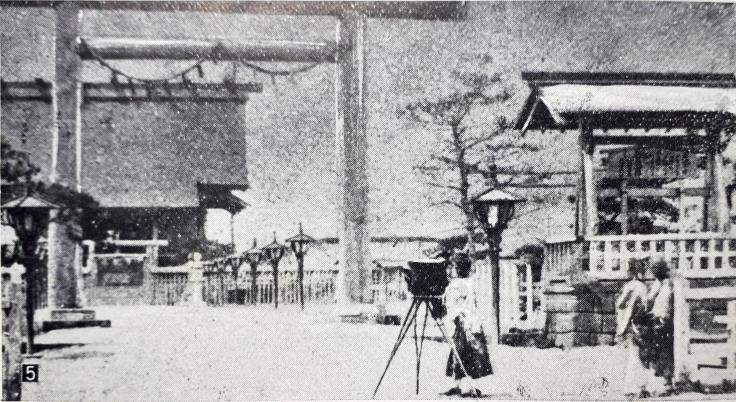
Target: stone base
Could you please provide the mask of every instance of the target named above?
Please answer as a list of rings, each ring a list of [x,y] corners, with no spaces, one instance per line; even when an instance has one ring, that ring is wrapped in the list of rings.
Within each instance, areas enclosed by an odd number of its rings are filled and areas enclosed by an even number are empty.
[[[57,329],[79,328],[86,327],[111,327],[111,320],[97,320],[95,311],[90,309],[78,309],[73,308],[69,309],[53,309],[48,312],[48,319],[43,319],[41,323],[41,331],[45,332]]]
[[[83,309],[67,308],[65,309],[54,309],[50,311],[50,320],[55,321],[73,321],[94,320],[96,315],[95,311],[90,309]]]
[[[79,321],[44,321],[41,328],[42,332],[46,332],[57,329],[69,329],[73,328],[96,327],[103,327],[107,328],[111,327],[111,320],[81,320]]]
[[[371,318],[375,319],[377,312],[373,305],[365,305],[354,304],[350,305],[341,306],[337,312],[341,322],[350,323],[365,323],[372,320]]]

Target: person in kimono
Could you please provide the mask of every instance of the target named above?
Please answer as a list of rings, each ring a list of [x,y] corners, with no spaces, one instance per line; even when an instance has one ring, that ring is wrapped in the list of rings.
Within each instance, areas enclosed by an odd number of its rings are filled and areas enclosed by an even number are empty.
[[[617,324],[616,337],[618,341],[624,344],[628,351],[625,369],[624,391],[627,397],[646,397],[650,395],[647,386],[649,374],[645,364],[642,352],[643,336],[646,329],[646,316],[648,304],[648,290],[644,281],[645,267],[642,261],[636,260],[629,264],[630,279],[623,287],[616,301]]]
[[[648,294],[648,311],[649,331],[650,335],[647,343],[644,347],[649,351],[645,354],[649,358],[645,365],[653,370],[653,375],[664,379],[664,394],[672,393],[672,379],[674,372],[674,348],[673,301],[673,284],[670,275],[670,270],[665,261],[658,261],[652,267],[652,273],[655,279],[651,285]]]
[[[488,350],[486,338],[479,318],[476,313],[475,300],[473,286],[470,276],[471,270],[471,262],[466,252],[456,254],[455,267],[457,277],[452,280],[445,294],[448,312],[447,317],[454,327],[452,341],[457,352],[457,357],[451,349],[446,366],[446,375],[453,378],[457,381],[456,386],[443,394],[448,395],[458,395],[478,397],[482,394],[476,387],[475,380],[493,373]]]

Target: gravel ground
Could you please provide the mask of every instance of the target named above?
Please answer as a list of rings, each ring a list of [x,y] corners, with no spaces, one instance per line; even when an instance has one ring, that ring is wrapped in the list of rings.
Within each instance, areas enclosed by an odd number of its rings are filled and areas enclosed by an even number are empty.
[[[23,399],[38,400],[168,400],[257,399],[280,400],[307,399],[369,399],[384,366],[400,327],[338,322],[333,307],[312,308],[303,314],[290,306],[275,311],[269,308],[191,308],[147,306],[97,308],[98,317],[112,319],[112,328],[93,328],[53,331],[36,338],[45,349],[27,363],[40,363],[40,383],[24,383]],[[482,379],[479,386],[490,398],[513,399],[620,399],[624,350],[614,347],[575,348],[571,350],[500,347],[490,351],[496,374]],[[443,374],[449,346],[432,341],[425,341],[419,396],[414,394],[415,364],[413,340],[407,339],[394,360],[377,396],[382,399],[435,399],[453,384]]]

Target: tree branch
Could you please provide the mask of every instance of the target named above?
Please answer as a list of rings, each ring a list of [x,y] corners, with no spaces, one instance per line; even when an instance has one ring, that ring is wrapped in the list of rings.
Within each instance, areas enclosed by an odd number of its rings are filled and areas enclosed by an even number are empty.
[[[457,191],[461,191],[460,187],[453,185],[446,184],[442,184],[430,182],[426,182],[426,184],[432,187],[439,188],[449,189]]]
[[[448,200],[444,200],[439,202],[433,203],[431,203],[430,206],[450,205],[458,208],[461,210],[462,210],[462,206],[458,203],[454,201]]]

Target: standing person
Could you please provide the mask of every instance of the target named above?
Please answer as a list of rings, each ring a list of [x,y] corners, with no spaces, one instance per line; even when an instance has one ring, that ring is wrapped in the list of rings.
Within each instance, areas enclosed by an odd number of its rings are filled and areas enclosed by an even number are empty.
[[[674,337],[673,314],[673,286],[669,268],[665,262],[660,260],[653,265],[652,272],[655,279],[648,294],[649,317],[651,336],[650,342],[645,347],[650,349],[647,354],[650,358],[649,367],[654,370],[654,376],[663,378],[665,387],[664,394],[670,394],[672,390],[672,379],[674,372]]]
[[[626,283],[616,301],[617,319],[617,326],[616,337],[623,342],[628,350],[625,372],[624,391],[627,397],[646,397],[650,395],[647,389],[648,378],[649,374],[642,358],[642,331],[646,329],[645,319],[648,303],[648,292],[647,287],[643,280],[645,269],[643,262],[636,259],[629,264],[630,281]]]
[[[452,340],[462,365],[457,360],[451,349],[446,368],[446,375],[454,378],[457,382],[455,387],[444,393],[446,395],[458,395],[480,397],[481,393],[475,384],[475,380],[493,373],[486,340],[480,320],[475,311],[475,299],[472,283],[469,277],[471,272],[471,262],[466,252],[462,252],[457,255],[455,259],[456,278],[452,280],[445,294],[448,310],[448,316],[455,328]]]

